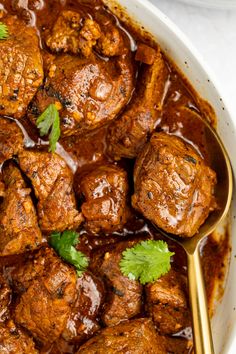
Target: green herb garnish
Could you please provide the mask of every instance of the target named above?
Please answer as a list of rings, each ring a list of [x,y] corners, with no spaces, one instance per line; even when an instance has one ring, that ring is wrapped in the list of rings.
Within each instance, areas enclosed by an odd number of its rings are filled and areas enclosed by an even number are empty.
[[[49,239],[50,244],[55,250],[58,254],[60,256],[67,262],[71,264],[76,268],[77,274],[79,276],[81,276],[88,266],[89,262],[88,258],[81,252],[76,250],[75,246],[79,243],[79,235],[76,231],[66,231],[62,232],[64,233],[56,232],[52,233]]]
[[[1,22],[0,23],[0,40],[3,40],[8,38],[9,34],[7,25],[6,25]]]
[[[37,127],[40,131],[40,136],[44,136],[48,134],[50,130],[49,139],[49,144],[50,146],[49,151],[54,152],[56,149],[56,144],[59,139],[60,135],[60,119],[58,111],[55,104],[50,104],[45,110],[38,118],[36,122]]]
[[[162,241],[146,240],[148,241],[143,241],[137,244],[131,248],[127,248],[122,254],[122,258],[120,262],[120,266],[121,272],[132,280],[139,280],[141,284],[145,284],[156,280],[169,271],[171,267],[170,262],[170,257],[175,254],[169,251],[168,246],[166,242]]]

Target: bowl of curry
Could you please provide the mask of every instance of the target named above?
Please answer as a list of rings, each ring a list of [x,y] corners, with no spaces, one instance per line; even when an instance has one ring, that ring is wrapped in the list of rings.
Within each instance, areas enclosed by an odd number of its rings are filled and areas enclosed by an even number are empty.
[[[152,224],[178,237],[193,237],[209,215],[217,207],[214,192],[218,177],[209,164],[207,146],[203,130],[196,117],[201,117],[217,128],[230,154],[234,148],[235,128],[222,99],[198,55],[181,32],[160,12],[147,1],[118,1],[83,0],[71,1],[34,0],[24,2],[16,0],[0,0],[0,278],[0,350],[5,353],[143,353],[193,353],[191,314],[188,300],[186,255],[181,247],[163,237]],[[215,313],[213,329],[217,353],[229,353],[234,331],[228,329],[232,322],[236,289],[232,285],[233,269],[231,265],[228,284],[222,301],[231,253],[231,216],[201,245],[201,256],[210,314]],[[228,330],[229,339],[221,334]]]

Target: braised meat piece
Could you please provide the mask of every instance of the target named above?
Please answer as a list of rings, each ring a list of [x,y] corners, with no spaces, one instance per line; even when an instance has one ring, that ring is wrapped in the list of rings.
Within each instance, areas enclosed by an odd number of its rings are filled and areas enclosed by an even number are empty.
[[[19,127],[13,120],[7,119],[0,117],[0,164],[18,154],[23,148],[23,135],[20,128]]]
[[[62,231],[66,229],[76,229],[80,224],[82,220],[82,217],[76,209],[76,203],[73,188],[73,175],[66,163],[60,156],[55,153],[25,150],[19,156],[20,167],[30,179],[34,188],[35,194],[38,199],[38,207],[39,223],[43,232]]]
[[[97,45],[95,46],[94,50],[103,56],[103,57],[110,58],[123,55],[130,51],[134,43],[131,43],[132,41],[130,37],[125,30],[119,23],[117,18],[110,16],[110,12],[103,11],[94,13],[94,18],[99,25],[101,29],[101,36],[97,41]]]
[[[162,337],[158,336],[150,319],[140,319],[128,321],[110,328],[106,328],[89,340],[78,350],[77,354],[105,354],[103,353],[112,354],[118,353],[127,354],[166,354],[166,352]]]
[[[13,292],[19,296],[25,293],[35,279],[41,279],[45,272],[45,260],[49,259],[47,263],[51,261],[51,259],[55,260],[55,255],[51,249],[43,247],[35,253],[28,255],[27,259],[20,263],[18,267],[13,269],[10,273],[11,280],[11,285]]]
[[[91,55],[93,47],[96,45],[98,39],[101,35],[101,30],[99,25],[93,20],[89,18],[83,19],[80,13],[73,11],[66,10],[61,12],[56,21],[53,27],[51,33],[50,31],[46,37],[46,43],[49,48],[53,51],[57,52],[61,51],[65,52],[70,52],[74,54],[81,53],[83,56],[88,57]]]
[[[39,352],[35,348],[34,342],[33,342],[32,338],[21,329],[17,328],[13,321],[11,319],[9,322],[3,323],[0,322],[0,352],[3,354],[36,354]]]
[[[128,241],[124,242],[121,242],[114,246],[108,251],[99,251],[94,256],[91,266],[95,274],[99,275],[104,279],[107,291],[106,301],[102,317],[103,322],[107,326],[112,326],[131,318],[140,313],[142,304],[142,287],[138,281],[132,280],[125,276],[121,273],[119,264],[122,256],[122,252],[127,248],[132,246],[138,241]]]
[[[77,293],[76,301],[73,306],[69,319],[65,328],[62,334],[62,336],[66,341],[79,343],[92,336],[100,327],[98,321],[102,303],[103,303],[105,290],[102,281],[91,273],[87,272],[77,279],[76,289]]]
[[[37,248],[42,242],[42,236],[38,224],[36,212],[30,195],[31,191],[26,185],[18,168],[12,163],[8,163],[3,170],[3,176],[6,187],[3,203],[0,206],[0,255],[2,256],[18,254]]]
[[[3,275],[0,272],[0,322],[2,322],[8,318],[9,316],[9,306],[11,302],[11,296],[12,296],[10,287],[9,286]],[[0,337],[0,344],[1,342],[1,335]],[[0,345],[1,347],[1,343]]]
[[[81,175],[78,179],[77,190],[78,195],[85,197],[85,201],[82,205],[81,209],[86,222],[85,225],[86,229],[95,234],[101,231],[106,232],[112,232],[121,229],[126,222],[129,214],[127,204],[128,182],[126,171],[114,165],[101,165],[91,171]]]
[[[132,198],[132,206],[159,227],[168,232],[185,237],[191,237],[197,232],[215,206],[214,191],[214,187],[216,183],[216,174],[206,165],[204,161],[191,146],[178,137],[169,135],[164,133],[154,133],[151,138],[137,159],[134,172],[134,176],[135,192]]]
[[[115,118],[130,99],[134,86],[134,73],[133,62],[130,54],[128,54],[105,61],[93,54],[88,58],[64,54],[56,57],[49,66],[48,73],[44,88],[38,92],[32,103],[28,116],[34,124],[41,111],[42,113],[50,103],[56,103],[60,107],[60,113],[62,134],[69,135],[91,130],[106,123]]]
[[[34,11],[41,10],[44,6],[44,0],[11,0],[11,9],[16,13],[18,18],[22,19],[27,25],[31,25],[34,24],[35,20],[35,16]]]
[[[155,124],[162,109],[163,99],[165,91],[165,87],[169,74],[168,70],[161,53],[159,49],[155,53],[155,59],[152,65],[143,64],[143,69],[138,80],[139,84],[130,103],[120,118],[111,124],[107,139],[108,143],[108,151],[111,156],[118,160],[122,157],[131,158],[135,158],[147,140],[148,135],[154,130]]]
[[[124,54],[127,49],[124,42],[121,32],[111,21],[107,16],[98,17],[98,22],[90,18],[84,18],[84,16],[78,12],[67,10],[61,12],[53,26],[52,30],[46,34],[46,45],[54,52],[69,52],[75,54],[81,54],[87,58],[92,54],[92,50],[94,49],[102,55],[108,57],[118,56]]]
[[[61,334],[65,327],[71,312],[71,307],[75,301],[76,291],[76,274],[74,269],[68,265],[62,262],[60,258],[56,256],[53,250],[48,248],[43,248],[36,254],[34,258],[29,260],[23,267],[15,270],[12,276],[13,285],[15,289],[24,290],[20,295],[15,311],[15,319],[16,323],[27,329],[32,334],[34,338],[45,344],[54,342]],[[32,277],[30,278],[32,269]],[[36,267],[37,272],[34,271]]]
[[[97,42],[96,50],[101,54],[107,57],[119,56],[120,55],[124,54],[127,50],[125,43],[122,36],[121,31],[106,18],[104,23],[100,24],[102,31],[101,30],[101,35]]]
[[[142,43],[138,44],[137,50],[135,56],[135,60],[136,60],[149,65],[153,65],[154,62],[156,57],[156,50],[145,44]]]
[[[146,285],[146,291],[147,309],[155,324],[161,334],[174,334],[186,327],[191,325],[190,315],[187,302],[186,289],[187,284],[186,279],[184,276],[171,269],[168,273],[157,280],[153,283]]]
[[[188,354],[193,353],[193,342],[190,338],[189,340],[184,338],[185,337],[173,336],[162,336],[163,342],[165,346],[166,349],[166,353],[171,354]]]
[[[2,179],[2,174],[0,174],[0,198],[2,197],[4,197],[5,193],[5,185]],[[0,199],[0,203],[2,200]]]
[[[23,22],[13,16],[4,18],[1,21],[8,27],[9,33],[9,37],[5,40],[0,40],[0,115],[8,115],[17,118],[24,116],[28,105],[39,87],[42,83],[43,79],[43,70],[37,34],[35,29],[31,27],[27,27],[24,22]]]

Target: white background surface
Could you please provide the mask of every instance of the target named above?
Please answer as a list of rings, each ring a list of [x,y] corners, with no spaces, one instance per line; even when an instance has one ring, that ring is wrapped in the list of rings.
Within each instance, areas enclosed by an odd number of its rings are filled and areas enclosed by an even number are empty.
[[[150,0],[163,12],[186,34],[215,74],[219,84],[218,86],[234,120],[236,121],[236,9],[230,10],[208,9],[184,4],[174,0]]]

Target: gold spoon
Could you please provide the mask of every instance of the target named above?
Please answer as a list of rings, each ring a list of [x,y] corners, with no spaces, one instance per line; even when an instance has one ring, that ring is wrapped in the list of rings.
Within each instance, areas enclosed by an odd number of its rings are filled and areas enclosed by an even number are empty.
[[[215,190],[215,195],[219,208],[212,212],[195,236],[191,238],[178,238],[166,233],[162,230],[158,229],[164,236],[176,242],[182,246],[186,252],[187,256],[188,270],[188,279],[190,304],[192,312],[194,347],[195,354],[213,354],[214,350],[206,297],[205,286],[200,259],[199,248],[201,241],[216,229],[218,225],[225,217],[229,209],[231,201],[233,189],[233,182],[232,171],[229,158],[224,146],[217,134],[207,122],[196,115],[201,123],[204,130],[209,158],[210,165],[217,175],[217,184]]]

